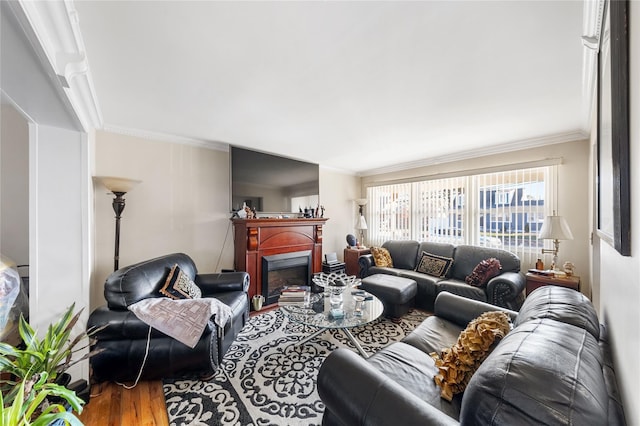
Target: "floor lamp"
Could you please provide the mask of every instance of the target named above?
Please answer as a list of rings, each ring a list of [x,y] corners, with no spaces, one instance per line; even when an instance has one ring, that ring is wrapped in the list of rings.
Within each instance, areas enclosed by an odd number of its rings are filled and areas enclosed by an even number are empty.
[[[120,231],[120,223],[121,215],[125,207],[125,202],[124,195],[132,189],[136,185],[142,181],[126,178],[103,176],[95,176],[93,181],[103,186],[115,196],[112,203],[112,206],[115,213],[115,239],[114,262],[114,272],[119,268],[119,253]]]

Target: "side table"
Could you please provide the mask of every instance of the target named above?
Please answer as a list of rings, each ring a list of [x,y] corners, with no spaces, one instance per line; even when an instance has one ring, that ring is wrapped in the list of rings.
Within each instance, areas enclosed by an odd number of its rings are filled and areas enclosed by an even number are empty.
[[[370,250],[363,248],[350,248],[348,247],[344,249],[344,261],[346,265],[346,274],[359,276],[359,268],[358,259],[361,255],[370,254]]]
[[[580,277],[576,276],[557,277],[540,275],[532,273],[526,273],[526,295],[528,296],[531,292],[539,287],[547,285],[553,285],[571,288],[577,291],[580,291]]]

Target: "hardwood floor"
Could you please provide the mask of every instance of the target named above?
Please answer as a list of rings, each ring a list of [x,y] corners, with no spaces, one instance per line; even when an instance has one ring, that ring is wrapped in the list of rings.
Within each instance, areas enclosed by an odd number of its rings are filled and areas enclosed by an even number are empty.
[[[92,385],[90,403],[86,404],[82,413],[78,418],[87,426],[135,426],[139,425],[152,426],[165,426],[169,425],[164,396],[161,380],[155,381],[141,381],[134,389],[127,389],[113,382],[106,382]],[[277,304],[265,306],[260,312],[251,311],[250,316],[261,314],[278,308]]]
[[[93,385],[91,391],[91,398],[89,404],[85,405],[84,409],[79,418],[87,426],[118,426],[123,425],[168,426],[168,419],[162,385],[162,381],[141,381],[134,389],[127,389],[113,382],[107,382]]]

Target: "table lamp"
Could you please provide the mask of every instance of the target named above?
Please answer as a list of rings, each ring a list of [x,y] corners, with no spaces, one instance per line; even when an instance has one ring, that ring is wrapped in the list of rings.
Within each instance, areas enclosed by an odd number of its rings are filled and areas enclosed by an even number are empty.
[[[553,254],[553,258],[552,269],[557,271],[559,246],[560,240],[573,240],[573,235],[564,217],[557,215],[554,210],[552,215],[546,217],[540,230],[538,238],[543,239],[548,239],[553,240],[554,249],[542,249],[543,254],[548,253]]]

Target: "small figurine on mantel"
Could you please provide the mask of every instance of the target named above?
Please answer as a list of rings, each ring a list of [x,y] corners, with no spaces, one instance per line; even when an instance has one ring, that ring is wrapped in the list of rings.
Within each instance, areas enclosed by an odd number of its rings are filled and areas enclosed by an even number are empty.
[[[252,219],[256,218],[256,213],[255,209],[251,209],[250,207],[245,205],[244,210],[246,214],[246,218],[248,219]]]

